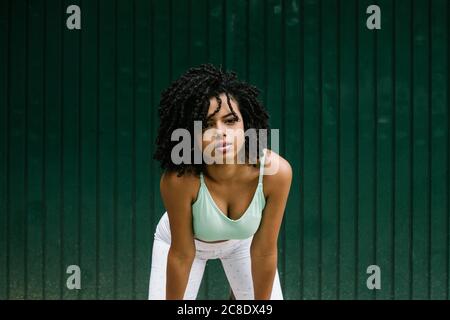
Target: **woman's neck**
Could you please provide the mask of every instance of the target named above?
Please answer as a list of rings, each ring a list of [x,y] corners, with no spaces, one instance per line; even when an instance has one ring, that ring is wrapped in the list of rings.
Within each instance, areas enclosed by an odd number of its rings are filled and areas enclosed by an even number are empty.
[[[235,164],[217,164],[207,165],[205,171],[209,178],[210,178],[217,182],[229,182],[241,176],[243,172],[247,166],[243,164],[239,164],[233,163]]]

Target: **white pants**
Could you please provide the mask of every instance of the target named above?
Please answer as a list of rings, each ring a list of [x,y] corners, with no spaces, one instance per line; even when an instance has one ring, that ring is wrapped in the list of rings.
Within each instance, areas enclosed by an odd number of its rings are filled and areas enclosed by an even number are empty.
[[[185,300],[195,300],[201,283],[206,264],[209,259],[220,259],[226,275],[234,295],[237,300],[254,300],[253,283],[251,269],[250,247],[253,237],[243,240],[229,240],[224,242],[214,243],[206,243],[195,239],[196,255],[191,268],[188,282],[184,297]],[[149,287],[149,300],[164,300],[166,295],[166,276],[167,258],[171,241],[170,226],[167,211],[160,220],[157,226],[154,239]],[[271,297],[272,300],[282,300],[283,297],[277,269],[275,276]]]

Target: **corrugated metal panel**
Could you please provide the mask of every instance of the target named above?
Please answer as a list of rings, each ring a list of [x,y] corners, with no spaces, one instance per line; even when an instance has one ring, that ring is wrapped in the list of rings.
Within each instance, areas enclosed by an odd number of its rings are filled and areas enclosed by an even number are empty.
[[[237,71],[240,76],[262,89],[262,98],[271,114],[271,127],[281,129],[281,154],[292,163],[294,178],[279,244],[279,267],[285,299],[449,299],[449,119],[450,63],[449,38],[450,3],[445,0],[289,0],[169,0],[88,0],[7,0],[0,2],[0,259],[0,299],[146,299],[154,227],[164,210],[159,194],[159,165],[151,159],[158,122],[156,106],[162,89],[190,66],[207,61]],[[208,265],[199,298],[227,298],[226,278],[217,260]],[[82,31],[69,31],[65,26],[66,8],[75,3],[82,9]],[[366,8],[373,3],[381,7],[382,29],[373,31],[366,29]],[[382,290],[368,291],[366,267],[375,264],[381,267]],[[66,268],[75,264],[82,268],[82,290],[68,290]]]

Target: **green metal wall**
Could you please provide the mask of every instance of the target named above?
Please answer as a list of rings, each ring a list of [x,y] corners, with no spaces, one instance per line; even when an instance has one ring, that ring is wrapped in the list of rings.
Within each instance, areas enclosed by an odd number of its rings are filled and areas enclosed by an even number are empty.
[[[151,158],[157,125],[157,101],[162,90],[187,67],[208,61],[237,71],[240,76],[261,88],[263,99],[271,115],[271,127],[281,129],[281,154],[291,162],[295,174],[279,243],[279,268],[285,299],[448,299],[449,290],[449,38],[450,2],[445,0],[240,0],[63,0],[0,0],[0,299],[146,299],[154,227],[164,211],[159,194],[159,165]],[[199,298],[227,298],[228,290],[219,261],[209,263]],[[66,8],[73,3],[81,6],[82,30],[66,29]],[[373,3],[381,7],[382,30],[366,29],[366,8]],[[66,289],[66,267],[76,264],[82,268],[81,290]],[[381,290],[370,291],[366,286],[366,267],[375,264],[381,267]]]

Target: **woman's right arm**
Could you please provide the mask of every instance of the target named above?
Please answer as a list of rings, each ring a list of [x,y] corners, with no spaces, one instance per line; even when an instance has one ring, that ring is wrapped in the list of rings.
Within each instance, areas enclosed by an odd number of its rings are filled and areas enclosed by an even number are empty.
[[[194,198],[192,185],[193,179],[185,175],[178,177],[176,173],[170,172],[165,172],[162,177],[160,183],[160,189],[163,201],[169,217],[171,234],[171,244],[167,259],[166,288],[166,299],[170,300],[174,299],[178,299],[182,300],[186,289],[192,264],[195,257],[195,247],[192,223],[192,213],[191,204]]]

